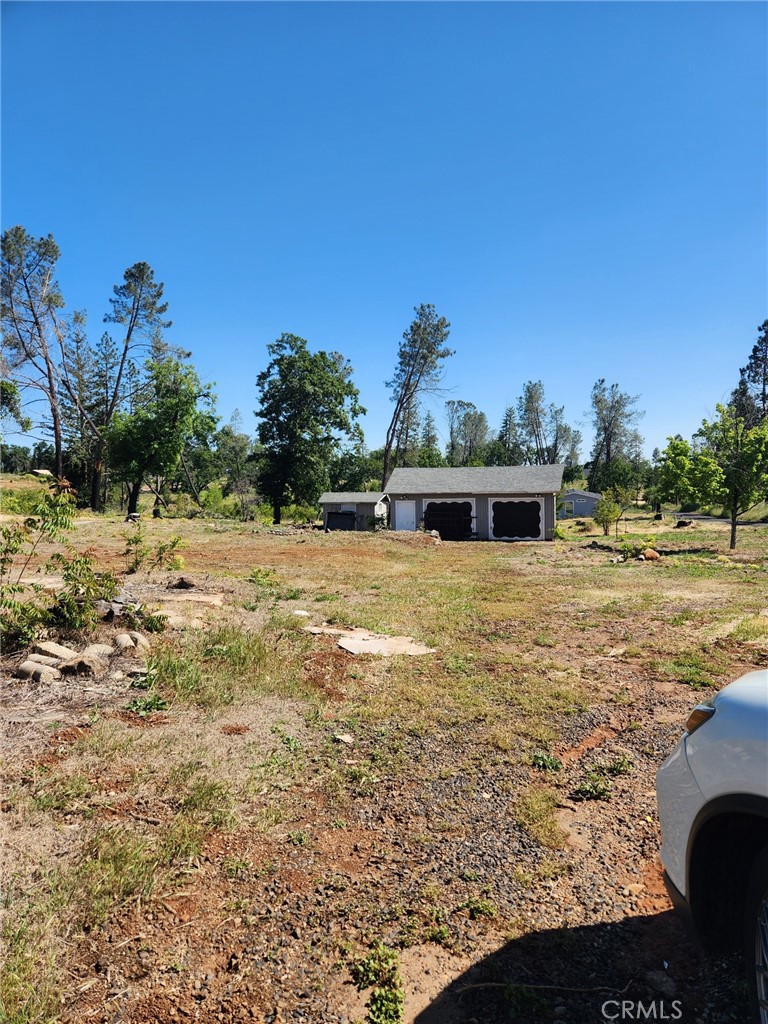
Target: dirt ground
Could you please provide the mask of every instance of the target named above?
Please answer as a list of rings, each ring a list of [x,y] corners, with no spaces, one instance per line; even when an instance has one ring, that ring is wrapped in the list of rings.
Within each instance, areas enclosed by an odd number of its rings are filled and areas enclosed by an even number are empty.
[[[147,636],[154,652],[165,644],[190,645],[197,634],[228,622],[256,631],[275,617],[304,689],[288,694],[264,692],[215,709],[180,700],[144,716],[125,709],[145,660],[137,652],[111,660],[107,674],[42,685],[13,678],[22,654],[2,656],[0,728],[5,795],[0,806],[0,855],[6,916],[47,886],[50,872],[78,861],[94,828],[121,827],[151,839],[173,817],[168,765],[201,765],[237,796],[232,820],[208,831],[201,849],[149,896],[118,901],[103,924],[52,930],[60,1006],[47,1020],[169,1024],[183,1020],[348,1023],[365,1020],[371,990],[357,991],[350,966],[380,941],[398,952],[407,1024],[495,1024],[501,1022],[588,1024],[611,1019],[619,1000],[648,1004],[685,1024],[746,1022],[738,958],[712,963],[687,939],[666,895],[659,866],[654,776],[695,703],[742,672],[768,665],[768,566],[764,531],[733,556],[725,548],[726,529],[696,527],[684,537],[658,532],[659,563],[614,564],[620,541],[589,535],[541,545],[440,544],[422,535],[362,536],[213,524],[150,524],[159,539],[178,529],[184,536],[184,570],[141,572],[121,579],[130,600],[169,616],[167,633]],[[308,637],[301,626],[326,621],[410,635],[438,649],[434,656],[385,659],[342,652],[332,636]],[[76,541],[104,567],[123,570],[123,526],[95,519],[79,521]],[[577,798],[591,770],[620,764],[607,799]],[[118,619],[101,624],[96,639],[110,641],[122,627]],[[70,781],[63,797],[45,802],[52,779]],[[543,768],[531,755],[538,749],[553,760]],[[177,589],[182,574],[193,586]]]

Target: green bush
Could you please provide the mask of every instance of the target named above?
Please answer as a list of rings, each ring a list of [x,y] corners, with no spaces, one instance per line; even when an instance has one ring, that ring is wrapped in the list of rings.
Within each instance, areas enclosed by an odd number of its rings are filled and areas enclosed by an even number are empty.
[[[10,515],[33,515],[41,500],[47,495],[44,488],[12,492],[8,492],[4,489],[0,490],[0,513]]]

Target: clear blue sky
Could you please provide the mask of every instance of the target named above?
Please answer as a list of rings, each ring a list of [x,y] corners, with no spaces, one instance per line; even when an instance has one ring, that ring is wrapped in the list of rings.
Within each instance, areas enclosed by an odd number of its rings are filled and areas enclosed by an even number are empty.
[[[546,393],[592,441],[587,414],[592,384],[601,376],[640,398],[647,452],[678,431],[688,437],[734,387],[767,312],[767,6],[762,3],[493,3],[3,2],[2,7],[2,224],[54,236],[62,251],[58,275],[69,307],[87,309],[92,338],[100,336],[113,286],[132,262],[147,260],[163,283],[174,323],[167,340],[190,349],[201,377],[215,382],[223,419],[239,407],[246,431],[255,432],[255,376],[267,364],[266,345],[284,331],[301,335],[314,348],[335,348],[351,360],[367,414],[364,424],[368,446],[379,447],[392,409],[383,381],[392,374],[398,343],[418,303],[431,302],[452,324],[445,396],[475,402],[495,428],[528,379],[542,379]]]

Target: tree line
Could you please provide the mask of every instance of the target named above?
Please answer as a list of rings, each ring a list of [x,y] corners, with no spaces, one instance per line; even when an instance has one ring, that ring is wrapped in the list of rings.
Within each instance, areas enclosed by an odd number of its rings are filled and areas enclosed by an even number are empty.
[[[703,473],[705,458],[724,448],[725,421],[704,425],[690,444],[678,436],[649,461],[642,454],[639,399],[600,377],[592,388],[589,414],[593,433],[592,447],[582,463],[582,433],[566,420],[564,407],[547,400],[542,380],[527,381],[494,428],[473,402],[450,396],[444,385],[450,323],[430,304],[418,305],[400,343],[391,380],[384,382],[392,400],[392,414],[381,449],[366,449],[358,420],[364,412],[350,362],[337,352],[311,352],[305,339],[286,333],[266,347],[270,362],[256,377],[256,436],[245,432],[239,413],[222,426],[211,386],[200,382],[189,352],[168,342],[165,334],[171,326],[163,287],[147,263],[132,264],[114,287],[98,340],[91,340],[85,311],[68,312],[55,273],[60,251],[51,235],[35,238],[18,225],[2,234],[2,378],[0,416],[28,432],[32,427],[31,411],[48,439],[29,449],[4,445],[3,468],[24,470],[34,462],[71,481],[90,508],[103,509],[111,490],[118,486],[130,512],[135,511],[142,487],[151,488],[157,509],[170,503],[206,506],[226,500],[247,518],[257,501],[267,502],[277,523],[286,505],[315,505],[322,490],[383,490],[394,466],[565,465],[565,481],[585,480],[589,490],[650,495],[658,500],[731,500],[728,471]],[[726,408],[740,451],[760,443],[768,404],[766,323]],[[733,515],[743,514],[746,497],[760,492],[759,473],[750,489],[740,482],[738,498],[726,506]],[[442,395],[444,416],[443,440],[432,409]]]

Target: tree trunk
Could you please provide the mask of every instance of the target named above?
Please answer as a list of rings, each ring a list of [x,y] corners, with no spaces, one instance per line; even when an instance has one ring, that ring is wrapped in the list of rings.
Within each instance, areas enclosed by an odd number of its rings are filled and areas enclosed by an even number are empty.
[[[281,504],[278,498],[272,502],[273,512],[273,524],[278,526],[281,522]]]
[[[91,509],[95,512],[99,511],[101,507],[101,490],[105,450],[106,446],[103,440],[99,439],[95,447],[92,476],[91,481]]]
[[[736,548],[737,519],[737,515],[736,511],[732,511],[731,518],[730,540],[729,547],[732,550]]]
[[[130,484],[127,516],[137,512],[137,507],[142,481],[140,479]]]

